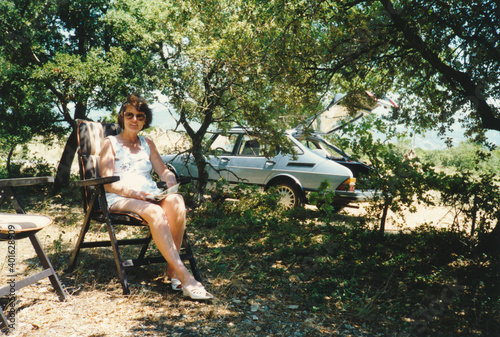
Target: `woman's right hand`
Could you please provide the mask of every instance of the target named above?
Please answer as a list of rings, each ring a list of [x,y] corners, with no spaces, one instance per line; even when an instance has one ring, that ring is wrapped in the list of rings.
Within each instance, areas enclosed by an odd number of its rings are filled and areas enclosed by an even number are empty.
[[[131,196],[129,197],[134,198],[140,200],[146,200],[146,196],[150,195],[151,194],[143,191],[132,191]]]

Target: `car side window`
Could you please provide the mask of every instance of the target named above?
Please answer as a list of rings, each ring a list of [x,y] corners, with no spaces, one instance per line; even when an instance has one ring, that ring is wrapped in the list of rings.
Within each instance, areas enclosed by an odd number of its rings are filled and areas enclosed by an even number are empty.
[[[241,144],[238,155],[243,156],[260,156],[261,154],[261,145],[258,138],[256,137],[251,136],[247,135],[244,135]]]
[[[323,147],[321,147],[319,143],[308,140],[300,140],[300,141],[303,145],[307,147],[313,152],[325,158],[327,158],[329,154]]]
[[[238,136],[237,134],[225,135],[220,135],[219,133],[215,139],[210,146],[210,154],[219,155],[232,155],[234,147],[235,147]]]
[[[304,154],[304,151],[299,147],[295,144],[293,144],[293,148],[294,152],[298,155],[300,155]]]

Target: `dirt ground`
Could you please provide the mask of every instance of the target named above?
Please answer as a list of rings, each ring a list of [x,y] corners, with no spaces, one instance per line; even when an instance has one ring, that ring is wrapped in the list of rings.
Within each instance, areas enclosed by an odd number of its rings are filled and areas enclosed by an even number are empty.
[[[64,302],[59,301],[48,279],[20,290],[17,294],[17,300],[14,304],[17,309],[17,329],[10,335],[37,337],[53,336],[92,337],[145,336],[361,336],[386,336],[384,332],[367,331],[363,326],[353,326],[339,318],[335,323],[314,312],[302,310],[300,303],[284,302],[276,293],[259,294],[229,280],[211,278],[209,266],[205,266],[201,257],[199,262],[207,289],[217,297],[211,302],[198,302],[183,298],[182,293],[173,291],[163,276],[162,267],[149,266],[142,269],[132,270],[131,295],[125,297],[115,275],[115,267],[110,250],[105,250],[83,253],[81,259],[86,267],[77,269],[73,273],[65,272],[78,232],[78,226],[66,227],[57,218],[55,223],[41,231],[38,235],[46,250],[68,293],[68,299]],[[455,216],[452,211],[443,207],[423,207],[416,213],[406,215],[406,225],[402,228],[396,224],[394,214],[390,215],[386,231],[393,232],[425,223],[440,227],[450,226]],[[29,240],[19,240],[16,249],[17,266],[19,274],[31,274],[36,268],[38,262]],[[5,284],[6,266],[4,262],[0,267],[0,284]],[[348,208],[343,211],[346,215],[358,215],[363,209]],[[7,250],[5,242],[0,242],[0,252],[4,255]],[[3,301],[1,305],[5,308],[7,303]],[[99,263],[95,257],[99,253]]]
[[[271,293],[256,291],[257,285],[246,285],[237,280],[218,278],[211,273],[210,266],[204,264],[202,247],[194,247],[205,287],[216,296],[211,302],[198,302],[183,298],[182,293],[173,291],[163,275],[163,266],[150,266],[130,271],[131,277],[131,295],[125,297],[117,280],[115,266],[110,249],[93,249],[81,254],[81,267],[72,272],[66,271],[79,230],[78,226],[66,226],[67,219],[55,219],[55,223],[39,232],[38,236],[49,256],[68,294],[66,302],[60,302],[48,279],[22,289],[16,293],[16,302],[8,304],[4,298],[0,302],[4,310],[13,304],[17,311],[17,327],[11,336],[42,337],[111,337],[134,336],[358,336],[390,336],[388,331],[371,331],[366,327],[353,325],[344,317],[326,317],[312,310],[305,310],[301,304],[286,300],[286,289],[278,289]],[[442,207],[420,207],[417,213],[405,213],[404,226],[398,225],[403,221],[393,213],[389,215],[386,231],[391,232],[426,224],[438,227],[449,227],[456,216],[452,210]],[[38,268],[38,260],[29,240],[19,240],[16,247],[16,267],[20,278],[34,273]],[[6,242],[0,242],[0,279],[0,284],[6,284]],[[159,149],[180,141],[166,136],[163,140],[156,140]],[[342,212],[347,215],[358,216],[364,209],[346,208]],[[81,214],[73,214],[72,222],[79,221]]]
[[[426,206],[422,205],[417,208],[416,212],[405,211],[401,214],[396,214],[390,210],[388,214],[386,226],[386,232],[395,232],[409,230],[421,225],[429,225],[436,228],[450,228],[457,223],[457,219],[461,218],[460,214],[453,207],[433,206]],[[342,210],[342,213],[353,216],[359,216],[365,213],[366,204],[358,204],[359,208],[353,208],[349,207]]]

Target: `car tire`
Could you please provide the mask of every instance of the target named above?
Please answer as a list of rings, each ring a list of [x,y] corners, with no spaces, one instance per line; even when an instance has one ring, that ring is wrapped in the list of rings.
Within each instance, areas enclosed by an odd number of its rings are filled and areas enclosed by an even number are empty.
[[[279,182],[274,185],[278,192],[282,196],[279,202],[281,204],[287,209],[299,207],[303,206],[303,199],[302,192],[300,189],[300,187],[293,183],[287,182]]]

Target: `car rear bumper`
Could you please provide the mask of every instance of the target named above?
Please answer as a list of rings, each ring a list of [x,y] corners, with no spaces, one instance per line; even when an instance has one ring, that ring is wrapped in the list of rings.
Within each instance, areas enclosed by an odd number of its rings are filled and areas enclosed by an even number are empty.
[[[371,200],[375,197],[377,193],[373,190],[362,191],[360,190],[355,190],[354,192],[346,191],[335,191],[335,201],[346,203],[357,202],[362,202]]]

